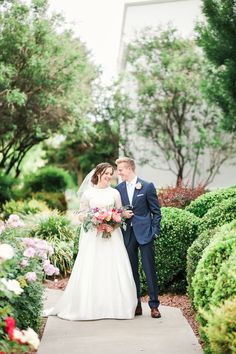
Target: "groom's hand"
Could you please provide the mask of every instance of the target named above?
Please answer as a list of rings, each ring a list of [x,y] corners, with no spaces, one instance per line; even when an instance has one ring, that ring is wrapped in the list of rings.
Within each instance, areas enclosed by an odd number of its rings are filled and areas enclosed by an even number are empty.
[[[132,210],[126,210],[123,212],[123,216],[128,219],[130,219],[134,214]]]

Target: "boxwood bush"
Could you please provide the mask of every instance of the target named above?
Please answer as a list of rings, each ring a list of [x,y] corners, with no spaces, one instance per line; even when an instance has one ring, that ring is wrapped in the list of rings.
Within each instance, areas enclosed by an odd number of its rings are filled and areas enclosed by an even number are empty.
[[[236,296],[234,296],[221,305],[216,307],[213,307],[210,314],[208,314],[208,325],[206,329],[206,334],[208,339],[209,351],[211,353],[217,354],[236,353]]]
[[[223,263],[216,280],[215,286],[210,302],[211,304],[216,305],[235,295],[236,297],[236,247],[234,251],[232,254],[229,258],[228,260]]]
[[[200,260],[202,256],[204,249],[207,247],[214,237],[218,237],[218,234],[224,233],[228,233],[230,231],[234,229],[236,229],[236,220],[230,223],[214,229],[206,230],[199,235],[189,248],[187,254],[187,274],[188,290],[188,294],[191,300],[193,300],[193,293],[192,280],[196,270],[198,263]]]
[[[214,239],[204,251],[202,257],[199,262],[193,279],[192,284],[194,292],[194,303],[197,309],[202,308],[208,309],[211,301],[212,296],[216,286],[217,278],[219,274],[224,262],[227,261],[236,248],[236,230],[235,228],[230,231],[226,231],[221,233],[216,237]]]
[[[158,279],[159,291],[162,292],[168,291],[181,292],[185,291],[186,287],[186,258],[187,250],[192,243],[196,238],[198,234],[198,221],[199,219],[192,214],[184,210],[170,207],[163,207],[162,210],[161,233],[158,239],[154,241],[155,252],[156,270]],[[141,285],[142,293],[147,293],[146,278],[141,268]],[[140,263],[140,269],[141,267],[141,261]]]
[[[236,197],[236,187],[232,187],[227,189],[222,189],[210,192],[207,193],[202,195],[195,200],[191,202],[189,206],[186,207],[186,210],[201,218],[202,217],[212,208],[216,206],[220,206],[221,202],[228,199]]]
[[[230,222],[236,219],[236,197],[226,200],[222,201],[222,202],[211,209],[199,220],[201,220],[200,225],[200,230],[202,231],[212,229],[218,226],[220,226]]]

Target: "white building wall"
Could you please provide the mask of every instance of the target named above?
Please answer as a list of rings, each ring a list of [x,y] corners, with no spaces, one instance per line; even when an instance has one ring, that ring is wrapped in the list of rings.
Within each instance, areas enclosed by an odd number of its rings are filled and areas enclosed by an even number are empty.
[[[194,27],[196,22],[202,18],[201,11],[201,0],[152,0],[142,1],[128,0],[130,1],[125,1],[120,44],[120,50],[118,60],[118,68],[121,73],[126,67],[125,54],[126,45],[134,38],[135,34],[143,28],[149,26],[156,27],[160,25],[164,26],[170,23],[185,37],[192,37],[194,34]],[[166,171],[167,167],[164,162],[160,160],[156,162],[160,168],[153,168],[147,165],[143,166],[139,165],[137,167],[137,172],[139,176],[150,181],[152,181],[159,187],[164,187],[168,185],[175,184],[176,178],[174,174],[169,171]],[[220,187],[227,187],[236,183],[236,159],[226,163],[221,167],[220,172],[209,186],[212,189]],[[135,146],[139,145],[139,138],[136,138],[133,148],[134,157],[138,160],[140,155]],[[202,179],[200,176],[199,180],[204,180],[204,175]]]

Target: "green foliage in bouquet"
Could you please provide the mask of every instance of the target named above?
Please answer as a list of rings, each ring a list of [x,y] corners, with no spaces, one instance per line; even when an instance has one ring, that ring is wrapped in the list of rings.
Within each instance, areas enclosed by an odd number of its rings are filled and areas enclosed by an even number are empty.
[[[160,292],[170,291],[179,292],[184,292],[186,288],[186,256],[188,248],[196,238],[198,234],[198,221],[199,219],[192,214],[184,210],[170,207],[167,208],[163,207],[162,210],[161,233],[158,239],[154,241],[155,253],[156,270]],[[142,293],[147,293],[147,289],[145,276],[141,266],[141,262],[140,260],[141,276],[141,285]]]
[[[222,201],[232,198],[236,197],[236,188],[231,188],[225,189],[221,189],[214,191],[206,193],[202,195],[190,203],[190,205],[186,207],[186,210],[201,218],[212,208],[216,206],[216,205],[219,206]]]

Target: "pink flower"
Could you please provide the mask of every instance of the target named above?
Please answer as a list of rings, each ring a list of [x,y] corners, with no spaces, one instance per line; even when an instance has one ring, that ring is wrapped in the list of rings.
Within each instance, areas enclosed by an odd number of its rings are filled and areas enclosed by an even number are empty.
[[[55,272],[55,267],[51,264],[47,264],[49,265],[44,266],[44,270],[46,274],[46,275],[50,276],[54,274]]]
[[[37,280],[37,276],[35,272],[27,272],[25,276],[28,282],[35,282]]]
[[[138,182],[135,184],[135,189],[140,190],[142,187],[142,183]]]
[[[115,222],[120,223],[121,221],[121,215],[119,213],[113,212],[112,217],[112,218]]]
[[[23,242],[25,246],[30,247],[34,247],[35,243],[35,240],[31,238],[27,237],[29,238],[23,238],[22,241]]]
[[[48,247],[48,244],[45,240],[37,239],[36,247],[41,250],[45,250],[46,251]]]
[[[24,224],[22,220],[20,220],[19,216],[15,214],[11,214],[8,219],[6,223],[8,225],[6,226],[15,227],[20,227],[24,226]]]
[[[22,267],[26,267],[28,264],[28,260],[27,259],[23,259],[20,264],[21,264]]]
[[[34,248],[30,247],[28,248],[24,251],[23,255],[28,258],[33,257],[34,257],[36,252]]]

